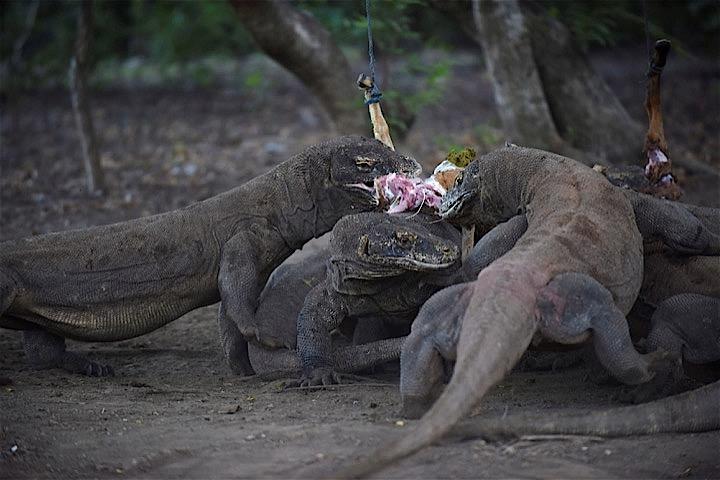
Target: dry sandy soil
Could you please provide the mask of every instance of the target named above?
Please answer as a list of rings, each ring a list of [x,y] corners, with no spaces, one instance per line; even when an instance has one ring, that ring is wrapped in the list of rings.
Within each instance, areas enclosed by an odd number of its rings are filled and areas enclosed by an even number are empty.
[[[233,377],[224,366],[215,333],[215,306],[198,310],[151,334],[133,340],[103,344],[70,343],[70,347],[115,367],[115,378],[87,378],[58,371],[33,371],[24,365],[19,332],[0,331],[0,375],[12,381],[0,388],[0,478],[72,477],[153,478],[261,477],[286,478],[314,475],[318,468],[330,475],[346,458],[358,455],[388,439],[403,434],[413,422],[398,423],[397,367],[373,376],[371,382],[322,390],[282,390],[281,383]],[[224,88],[197,90],[105,90],[96,95],[96,114],[109,187],[106,197],[86,197],[68,96],[63,92],[36,92],[4,99],[2,107],[0,198],[0,240],[127,219],[176,208],[214,195],[261,173],[328,134],[327,122],[300,84],[271,65],[265,65],[268,86],[261,94]],[[427,449],[380,475],[395,478],[720,478],[720,431],[710,433],[602,439],[584,437],[521,440],[508,443],[446,442]],[[414,154],[429,166],[441,159],[443,143],[478,144],[483,150],[498,123],[486,78],[473,54],[460,54],[443,104],[424,109],[401,148]],[[717,68],[704,63],[689,63],[668,72],[664,83],[669,141],[686,145],[701,160],[718,165],[720,109]],[[588,382],[586,369],[578,367],[562,372],[514,372],[488,395],[478,412],[540,411],[551,417],[565,412],[614,405],[618,387]],[[642,68],[632,70],[615,55],[595,62],[634,116],[642,120]],[[685,187],[694,202],[719,205],[717,180],[689,177]]]

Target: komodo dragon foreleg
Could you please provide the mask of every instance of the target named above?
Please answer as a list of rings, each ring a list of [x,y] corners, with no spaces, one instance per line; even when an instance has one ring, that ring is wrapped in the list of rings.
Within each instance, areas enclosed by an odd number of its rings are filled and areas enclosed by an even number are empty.
[[[333,362],[331,356],[332,348],[331,331],[339,326],[347,316],[348,312],[340,295],[326,281],[313,288],[308,294],[298,317],[297,326],[297,337],[298,351],[302,365],[302,377],[299,381],[299,386],[328,385],[341,383],[340,377],[333,369]]]
[[[270,275],[271,271],[261,271],[257,265],[266,264],[275,253],[267,251],[268,239],[256,236],[252,232],[235,235],[223,246],[218,281],[221,303],[218,313],[218,325],[222,346],[229,366],[234,373],[241,375],[250,375],[254,374],[248,355],[247,339],[262,339],[263,344],[270,347],[284,347],[284,340],[278,337],[279,333],[266,329],[259,331],[263,324],[255,321],[256,313],[260,294]]]
[[[489,265],[498,258],[508,252],[525,232],[528,226],[526,215],[517,215],[507,221],[496,226],[481,238],[473,248],[468,259],[472,273],[476,275],[483,269]]]
[[[412,325],[412,329],[401,352],[401,373],[400,388],[402,399],[402,415],[408,418],[419,418],[429,409],[442,392],[445,374],[445,361],[455,361],[459,334],[463,316],[473,295],[474,286],[471,282],[451,286],[436,293],[424,304]]]
[[[720,236],[707,223],[720,223],[720,210],[714,209],[696,209],[704,214],[702,219],[698,218],[692,211],[681,203],[657,198],[628,190],[624,190],[634,209],[637,226],[645,241],[655,239],[660,239],[669,247],[679,253],[697,255],[720,255]]]
[[[261,279],[257,268],[258,260],[251,252],[256,250],[247,246],[252,244],[246,235],[240,234],[234,237],[225,244],[222,254],[218,282],[221,300],[218,312],[218,325],[221,343],[228,364],[233,373],[240,375],[251,375],[255,373],[251,365],[248,355],[248,349],[246,337],[256,337],[259,332],[249,330],[249,326],[253,325],[257,304],[261,289],[267,279]],[[242,326],[247,326],[243,331]]]

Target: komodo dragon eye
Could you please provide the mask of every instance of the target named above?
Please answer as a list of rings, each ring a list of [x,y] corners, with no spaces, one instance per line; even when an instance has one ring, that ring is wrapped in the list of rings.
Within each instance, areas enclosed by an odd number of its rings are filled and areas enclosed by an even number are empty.
[[[458,187],[462,183],[464,176],[464,172],[460,172],[456,177],[453,187],[453,188]]]
[[[368,172],[372,170],[378,161],[378,160],[373,158],[367,157],[357,156],[354,160],[359,171]]]
[[[400,245],[405,246],[411,245],[417,238],[417,236],[409,232],[402,231],[398,231],[394,234],[397,240]]]

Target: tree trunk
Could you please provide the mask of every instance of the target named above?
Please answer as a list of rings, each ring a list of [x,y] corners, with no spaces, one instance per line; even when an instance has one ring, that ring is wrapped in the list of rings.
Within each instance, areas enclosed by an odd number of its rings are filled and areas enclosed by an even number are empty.
[[[597,161],[607,161],[614,163],[636,164],[639,160],[642,148],[643,134],[641,125],[632,119],[606,83],[592,68],[587,59],[576,46],[569,30],[557,20],[545,15],[528,15],[534,60],[556,128],[562,138],[576,148],[593,154]]]
[[[473,3],[473,15],[485,55],[486,64],[491,81],[498,110],[504,130],[510,141],[527,146],[557,151],[563,143],[553,121],[533,55],[527,22],[516,0],[488,1],[480,2],[476,0]]]
[[[355,86],[357,75],[353,74],[345,57],[326,30],[310,15],[294,7],[285,0],[262,1],[248,0],[230,0],[240,20],[262,50],[286,69],[295,74],[320,101],[340,132],[367,134],[369,129],[367,114],[362,102],[362,95]]]
[[[87,188],[90,193],[98,193],[104,190],[104,176],[101,168],[96,136],[92,120],[87,90],[88,52],[91,46],[93,22],[93,5],[92,0],[83,0],[78,20],[77,33],[74,56],[71,60],[69,76],[73,109],[81,144],[86,176]]]

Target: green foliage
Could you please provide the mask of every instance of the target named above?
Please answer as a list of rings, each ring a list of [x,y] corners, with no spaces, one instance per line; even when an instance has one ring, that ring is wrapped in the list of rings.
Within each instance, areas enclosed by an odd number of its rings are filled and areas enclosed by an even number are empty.
[[[376,48],[386,54],[403,54],[409,45],[417,45],[421,38],[420,33],[412,27],[413,18],[428,5],[422,0],[395,0],[393,1],[373,1],[371,5],[372,30]],[[367,25],[364,1],[344,2],[320,1],[304,0],[299,2],[300,6],[316,17],[328,30],[337,42],[341,44],[351,44],[355,46],[367,44]]]
[[[643,3],[632,0],[586,0],[581,1],[549,0],[542,3],[548,13],[568,26],[582,49],[593,45],[611,46],[623,43],[644,43],[646,19],[648,32],[652,40],[668,37],[673,43],[673,48],[680,53],[685,53],[692,47],[706,49],[718,48],[717,36],[720,32],[720,9],[716,0],[695,0],[691,2],[646,2],[643,12]],[[707,42],[707,38],[715,38],[714,46]]]
[[[222,56],[229,57],[251,52],[253,48],[248,35],[240,25],[231,6],[226,1],[159,1],[127,0],[123,1],[95,1],[94,6],[95,34],[90,52],[92,57],[107,64],[134,57],[145,58],[162,65],[187,62],[201,58]],[[36,19],[22,53],[24,63],[12,79],[21,85],[51,84],[64,81],[74,46],[79,2],[40,1]],[[1,34],[0,52],[4,62],[12,55],[13,42],[22,34],[29,2],[11,1],[1,2],[3,27]],[[198,84],[208,84],[211,71],[199,64],[188,68],[187,74]]]
[[[463,168],[467,167],[475,158],[477,154],[476,150],[470,147],[467,147],[459,149],[452,147],[446,156],[446,160],[458,167]]]

